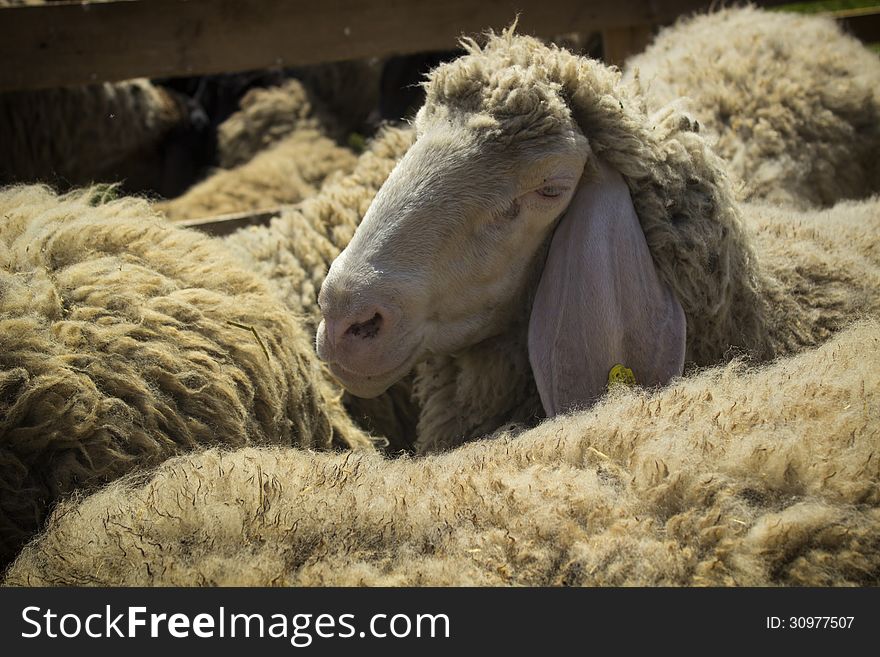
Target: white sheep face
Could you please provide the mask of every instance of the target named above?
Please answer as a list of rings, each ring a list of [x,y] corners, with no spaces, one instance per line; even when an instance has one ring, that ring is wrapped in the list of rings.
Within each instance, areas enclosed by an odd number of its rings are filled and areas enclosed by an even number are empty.
[[[534,257],[570,201],[583,172],[589,150],[586,139],[573,122],[559,132],[507,148],[478,137],[486,133],[473,129],[473,116],[466,125],[447,121],[421,127],[419,138],[391,174],[373,202],[348,247],[334,261],[318,297],[323,317],[317,333],[317,352],[344,386],[356,396],[371,397],[381,393],[432,353],[453,353],[504,331],[522,302]]]

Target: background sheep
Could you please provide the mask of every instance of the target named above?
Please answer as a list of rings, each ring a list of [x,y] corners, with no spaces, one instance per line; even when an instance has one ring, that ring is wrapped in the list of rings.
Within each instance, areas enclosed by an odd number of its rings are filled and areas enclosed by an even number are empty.
[[[298,130],[306,129],[311,131],[333,133],[342,130],[333,116],[314,103],[309,93],[299,80],[288,80],[281,85],[251,89],[241,98],[240,109],[218,126],[218,163],[221,168],[228,169],[245,163],[267,148],[274,145]]]
[[[687,367],[714,364],[740,352],[764,360],[815,344],[851,315],[877,309],[877,263],[861,257],[850,258],[854,269],[839,272],[833,254],[818,255],[815,243],[807,247],[809,259],[819,262],[814,274],[801,272],[797,246],[777,245],[765,250],[789,256],[756,260],[749,235],[744,229],[722,164],[710,151],[693,123],[672,107],[649,118],[613,69],[507,32],[482,48],[470,43],[468,56],[435,69],[427,86],[427,102],[414,121],[418,138],[380,191],[348,247],[333,264],[321,292],[324,321],[317,333],[318,352],[349,390],[364,397],[378,393],[416,364],[414,391],[420,406],[418,450],[437,449],[492,432],[507,422],[532,423],[549,411],[537,389],[531,340],[534,300],[541,298],[559,311],[542,314],[551,321],[570,305],[558,301],[565,288],[536,294],[555,218],[582,189],[592,189],[599,166],[619,171],[651,256],[638,259],[627,254],[611,259],[615,283],[647,268],[673,292],[686,317]],[[570,325],[581,326],[615,317],[574,309]],[[586,276],[590,260],[584,258],[559,281]],[[619,358],[608,358],[592,394],[601,394],[610,368]],[[673,340],[651,335],[648,356]],[[876,231],[877,215],[871,215],[861,230]],[[628,335],[620,321],[604,333]],[[550,335],[564,336],[567,330],[550,325]],[[873,239],[867,231],[861,241],[872,249]],[[562,360],[584,358],[583,348]],[[595,287],[606,294],[615,288],[606,283]],[[853,247],[836,240],[837,253]],[[588,378],[576,367],[575,383]]]
[[[158,208],[173,220],[210,216],[248,210],[256,210],[299,201],[315,193],[326,177],[333,173],[346,173],[352,170],[357,158],[351,150],[338,145],[331,137],[342,131],[341,125],[325,110],[315,103],[303,84],[297,80],[288,80],[282,86],[251,90],[242,98],[240,110],[218,127],[218,158],[221,166],[233,168],[219,170],[175,199],[157,204]]]
[[[121,182],[128,192],[154,191],[164,195],[177,195],[195,177],[197,166],[189,152],[197,149],[203,136],[184,97],[155,85],[145,78],[126,81],[44,90],[0,93],[0,184],[44,182],[62,188],[101,182]],[[0,6],[45,5],[47,0],[0,0]]]
[[[247,267],[268,281],[287,307],[300,316],[312,336],[320,320],[317,295],[331,262],[348,243],[375,195],[398,160],[412,144],[413,134],[408,129],[385,128],[368,146],[349,175],[327,182],[319,193],[294,206],[284,208],[269,226],[248,228],[229,236],[225,241]],[[411,448],[414,441],[417,409],[412,398],[410,380],[404,380],[382,395],[373,399],[362,399],[346,394],[343,401],[354,418],[373,433],[388,438],[390,451]]]
[[[603,585],[878,585],[880,569],[880,466],[876,438],[880,425],[880,326],[869,321],[841,334],[824,346],[754,371],[733,363],[681,380],[659,392],[623,388],[589,411],[558,418],[516,437],[501,436],[429,458],[384,460],[375,453],[317,454],[295,450],[211,451],[168,461],[147,480],[122,480],[79,503],[65,503],[56,513],[46,533],[25,549],[7,574],[6,585]]]
[[[353,132],[371,136],[375,129],[372,116],[379,104],[380,86],[383,64],[381,60],[373,58],[331,62],[294,69],[294,76],[301,79],[315,101],[320,103],[333,118],[337,131],[327,133],[332,137],[344,143]]]
[[[789,342],[779,348],[783,352],[799,351],[804,345],[821,343],[857,316],[880,316],[880,246],[880,196],[863,202],[842,202],[828,209],[799,212],[764,203],[750,203],[742,205],[742,219],[752,238],[757,258],[766,274],[775,284],[766,288],[772,311],[770,323],[786,327],[789,332]]]
[[[880,148],[880,59],[854,38],[844,34],[833,19],[743,7],[684,19],[663,31],[645,52],[626,62],[626,79],[639,81],[649,109],[654,110],[687,96],[686,105],[713,141],[717,152],[728,161],[730,172],[741,185],[740,196],[746,199],[762,199],[801,207],[830,205],[841,199],[863,198],[880,191],[880,165],[876,154]]]
[[[44,182],[63,187],[87,184],[97,181],[124,181],[128,191],[155,190],[165,194],[177,194],[195,173],[192,163],[180,156],[181,151],[188,149],[197,133],[190,125],[189,109],[184,98],[140,79],[123,82],[36,91],[7,92],[0,94],[0,185],[15,182]]]
[[[352,426],[335,393],[321,376],[310,339],[290,310],[279,303],[259,276],[245,270],[219,241],[171,226],[140,200],[126,199],[104,202],[90,189],[59,197],[41,187],[12,187],[0,192],[0,394],[0,564],[9,560],[40,524],[54,502],[77,488],[92,488],[139,467],[155,465],[170,456],[198,446],[272,443],[322,448],[368,446],[368,438]]]

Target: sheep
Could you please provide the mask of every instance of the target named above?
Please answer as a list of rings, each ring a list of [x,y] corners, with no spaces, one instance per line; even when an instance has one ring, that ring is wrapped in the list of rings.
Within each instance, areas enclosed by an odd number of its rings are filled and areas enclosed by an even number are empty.
[[[327,112],[299,80],[291,79],[277,86],[250,89],[240,100],[240,108],[218,126],[218,163],[221,168],[228,169],[244,164],[261,152],[299,130],[323,132],[335,139],[343,138],[341,127],[333,115]]]
[[[209,445],[281,444],[323,448],[371,448],[372,440],[352,424],[314,355],[311,338],[293,313],[279,302],[261,277],[246,270],[221,241],[173,226],[156,214],[143,199],[105,200],[100,189],[84,189],[61,197],[40,186],[20,186],[0,190],[0,393],[0,563],[6,563],[38,527],[53,504],[76,489],[93,488],[134,469],[153,466],[172,455]]]
[[[179,185],[192,174],[190,163],[182,160],[176,142],[198,140],[199,132],[192,123],[189,110],[183,98],[143,78],[119,82],[32,91],[0,92],[0,184],[41,182],[63,187],[91,184],[95,182],[121,182],[129,192],[179,193]],[[0,0],[0,7],[46,4],[47,0]]]
[[[226,169],[245,163],[261,151],[297,129],[308,127],[321,130],[324,134],[340,144],[348,144],[353,133],[372,134],[372,124],[366,119],[378,103],[379,65],[374,60],[353,60],[320,64],[292,69],[269,70],[213,76],[208,84],[217,87],[206,92],[204,77],[195,77],[188,87],[189,93],[198,97],[207,94],[206,111],[219,123],[217,133],[217,164]],[[232,101],[238,108],[231,113],[226,107]]]
[[[766,11],[750,7],[728,9],[685,19],[662,31],[647,51],[625,62],[626,79],[641,84],[650,111],[686,96],[687,106],[713,141],[715,149],[729,164],[729,171],[740,185],[739,196],[747,200],[765,200],[798,207],[829,206],[839,200],[863,198],[880,191],[880,167],[876,154],[880,148],[880,59],[828,18]]]
[[[786,326],[791,332],[792,341],[780,349],[781,354],[797,351],[804,345],[822,343],[857,316],[880,316],[880,243],[877,238],[880,233],[880,196],[864,201],[844,201],[831,208],[808,211],[796,211],[764,202],[747,203],[742,206],[742,219],[751,236],[757,259],[779,284],[770,299],[777,316],[771,318],[770,322]],[[786,316],[783,311],[792,298],[797,302],[798,317]]]
[[[172,137],[186,133],[190,122],[189,109],[182,98],[143,79],[58,89],[0,93],[0,184],[44,182],[66,187],[102,182],[125,180],[126,190],[141,191],[150,188],[175,189],[177,182],[164,179],[160,163],[175,164],[167,142]]]
[[[427,101],[414,120],[417,139],[380,189],[347,248],[334,261],[319,293],[323,319],[317,330],[316,350],[345,388],[358,397],[376,395],[414,368],[414,396],[421,407],[415,449],[426,453],[491,433],[509,423],[524,425],[595,401],[604,391],[611,368],[619,363],[633,370],[639,383],[659,386],[688,369],[715,364],[741,353],[762,361],[816,344],[842,325],[842,317],[877,308],[877,294],[864,282],[876,280],[876,265],[858,257],[852,272],[836,271],[832,254],[816,254],[828,286],[802,289],[813,275],[778,259],[759,264],[721,160],[713,154],[694,123],[673,106],[648,117],[633,89],[622,84],[618,71],[510,31],[490,36],[484,48],[467,41],[468,55],[434,70],[427,84]],[[826,295],[824,288],[852,285],[852,294]]]
[[[679,380],[659,392],[621,386],[592,409],[553,419],[516,437],[504,434],[435,456],[386,460],[376,453],[325,454],[286,449],[212,450],[169,460],[147,478],[126,478],[87,498],[62,504],[41,536],[24,550],[6,575],[6,586],[78,585],[738,585],[880,585],[880,468],[876,437],[880,428],[880,325],[873,319],[844,330],[824,345],[756,369],[737,361]]]
[[[331,262],[347,244],[370,203],[394,166],[412,144],[413,132],[406,128],[386,127],[370,142],[351,173],[334,181],[328,181],[319,193],[294,206],[285,207],[269,226],[253,227],[233,233],[224,241],[246,267],[268,281],[277,295],[290,310],[303,318],[304,325],[313,337],[320,318],[316,297]],[[369,431],[388,440],[388,449],[393,452],[410,449],[414,441],[415,425],[418,413],[412,398],[410,381],[404,380],[376,399],[361,399],[347,394],[343,400],[351,415]]]
[[[260,210],[286,203],[294,203],[314,194],[327,176],[336,173],[344,174],[352,170],[358,157],[349,149],[338,145],[327,135],[339,129],[329,114],[314,103],[305,87],[298,80],[290,80],[280,87],[250,90],[241,101],[241,109],[218,127],[218,152],[221,165],[233,168],[218,170],[177,198],[155,204],[170,220],[183,220],[250,210]]]

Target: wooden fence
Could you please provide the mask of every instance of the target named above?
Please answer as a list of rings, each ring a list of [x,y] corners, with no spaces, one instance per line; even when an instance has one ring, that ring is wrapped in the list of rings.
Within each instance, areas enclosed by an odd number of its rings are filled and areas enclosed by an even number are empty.
[[[573,32],[603,31],[606,60],[619,64],[628,54],[643,49],[656,26],[672,22],[677,16],[717,4],[706,0],[111,0],[98,2],[52,2],[48,4],[0,7],[0,91],[45,88],[140,77],[170,77],[307,65],[323,62],[452,48],[461,34],[476,34],[488,27],[503,28],[519,15],[520,31],[546,37]],[[855,35],[867,41],[880,41],[880,6],[832,13]],[[786,0],[758,0],[757,4],[768,6],[785,4]]]
[[[602,31],[606,60],[615,64],[645,47],[656,27],[673,22],[678,16],[718,4],[698,0],[109,0],[100,2],[66,2],[0,7],[0,91],[34,89],[143,77],[169,77],[308,65],[322,62],[453,48],[461,34],[477,34],[488,27],[500,29],[519,16],[519,31],[547,37],[576,32]],[[832,13],[855,35],[867,41],[880,41],[880,6]],[[278,212],[271,209],[262,212],[189,221],[189,225],[220,235],[245,225],[266,222]],[[768,6],[784,4],[789,0],[759,0],[757,4]]]
[[[460,34],[476,34],[488,27],[503,28],[519,14],[521,31],[547,37],[563,33],[605,31],[610,59],[618,61],[632,50],[644,46],[653,26],[670,22],[682,14],[711,5],[704,0],[113,0],[102,2],[55,2],[43,5],[3,7],[0,12],[0,90],[43,88],[140,77],[172,77],[304,65],[339,60],[453,48]]]

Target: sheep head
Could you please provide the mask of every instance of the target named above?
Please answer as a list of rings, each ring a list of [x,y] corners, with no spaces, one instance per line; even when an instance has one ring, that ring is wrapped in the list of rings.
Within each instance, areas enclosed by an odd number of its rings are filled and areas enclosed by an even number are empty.
[[[415,119],[417,139],[377,195],[349,245],[333,263],[318,298],[324,318],[317,332],[317,352],[349,391],[360,396],[377,396],[429,355],[455,353],[508,330],[526,330],[521,309],[529,307],[529,357],[545,409],[549,415],[592,400],[603,391],[611,365],[624,360],[645,383],[663,382],[681,371],[684,353],[684,314],[674,294],[660,281],[622,176],[600,156],[608,133],[594,140],[590,134],[590,111],[619,111],[614,93],[593,89],[586,103],[571,100],[595,83],[595,73],[616,76],[607,68],[510,32],[491,38],[485,49],[469,42],[470,55],[434,70],[427,85],[427,100]],[[558,237],[546,251],[555,229]]]

